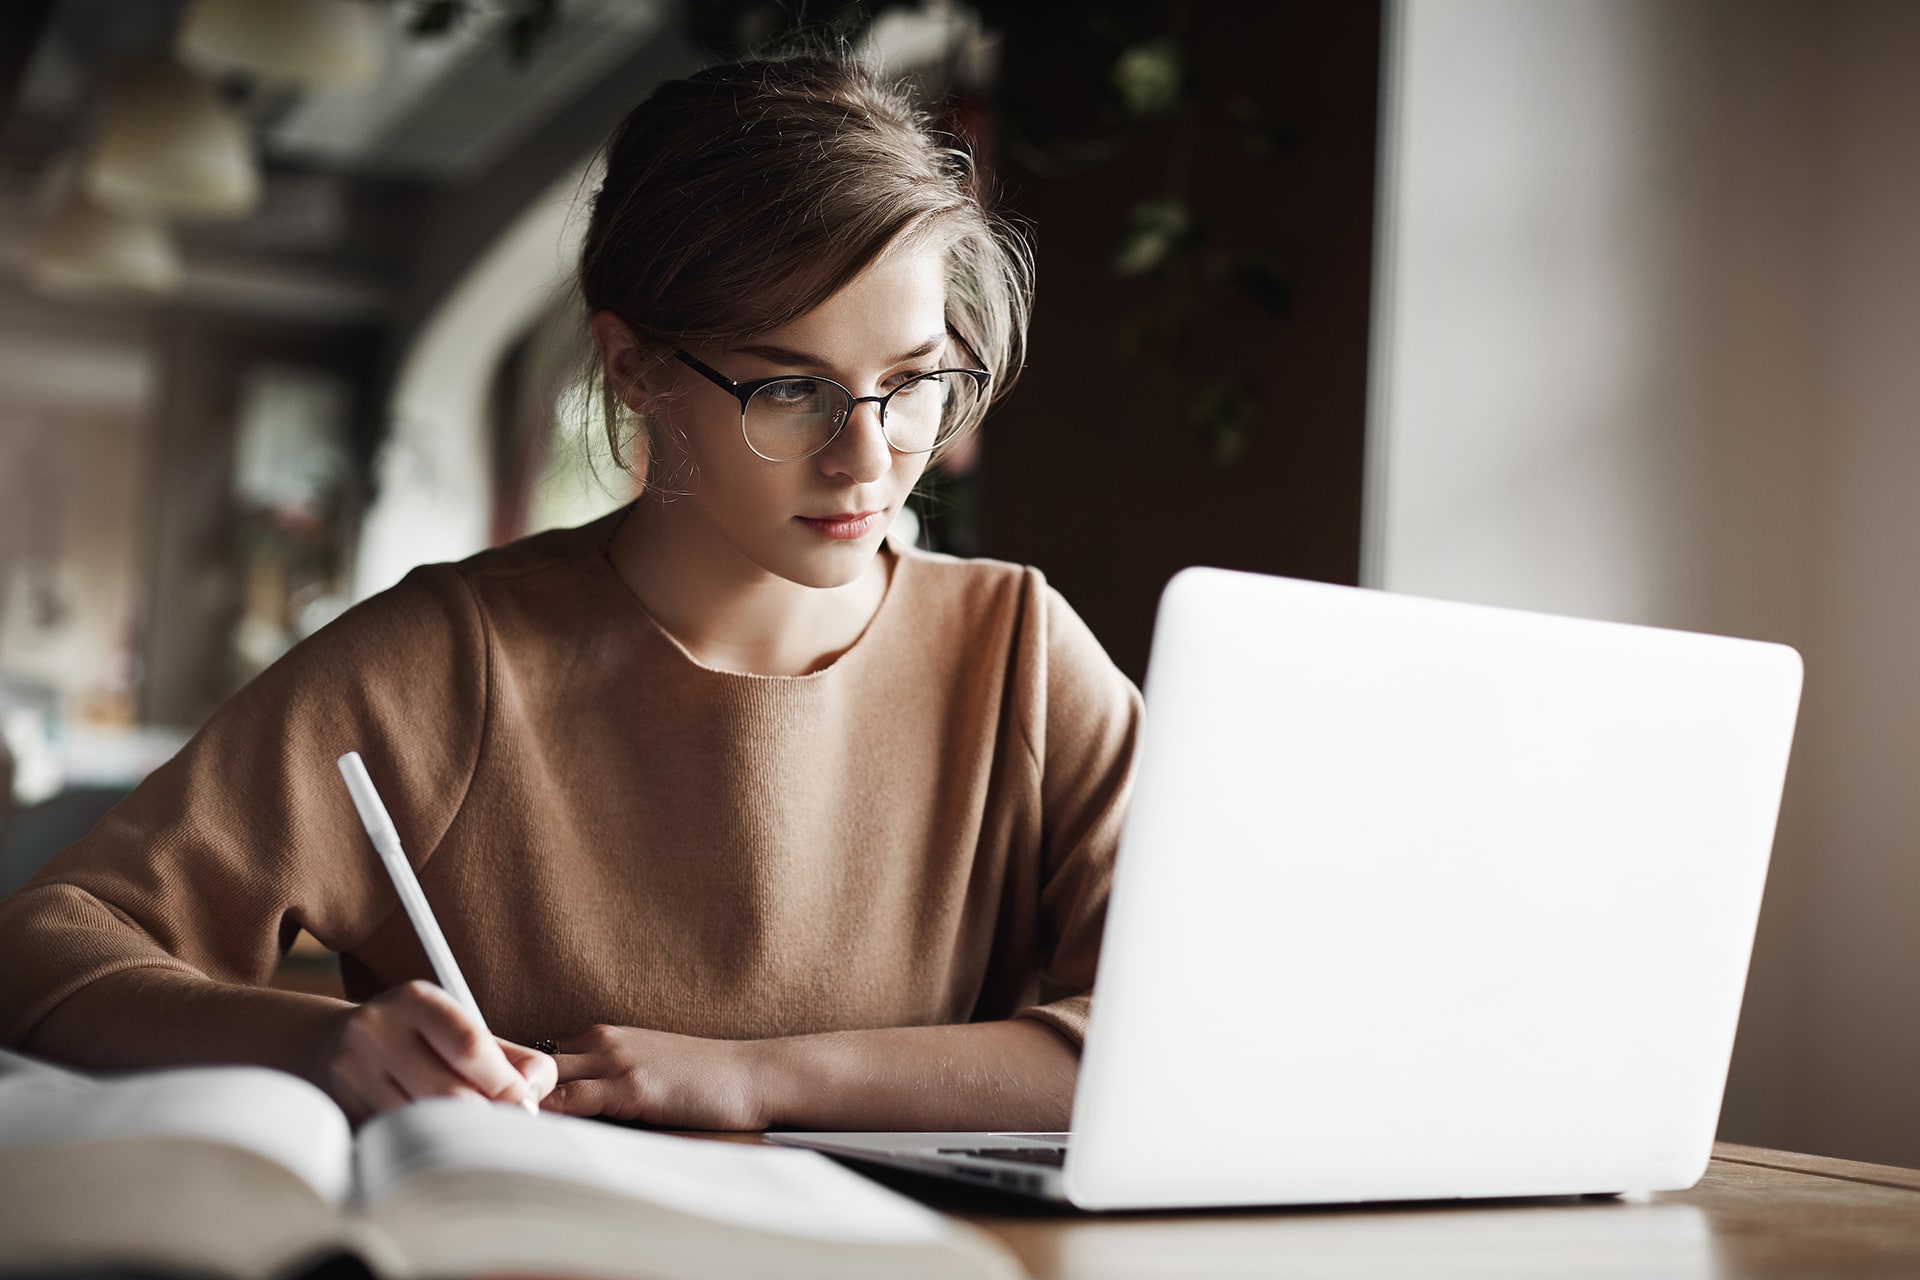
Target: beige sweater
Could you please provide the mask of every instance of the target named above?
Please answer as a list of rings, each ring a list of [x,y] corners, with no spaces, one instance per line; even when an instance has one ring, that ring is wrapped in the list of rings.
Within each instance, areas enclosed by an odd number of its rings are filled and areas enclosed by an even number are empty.
[[[1077,1042],[1083,1028],[1141,711],[1139,696],[1074,613],[1033,569],[902,551],[883,605],[860,640],[826,670],[795,678],[724,673],[700,666],[647,615],[605,554],[618,515],[415,573],[305,642],[226,704],[179,755],[0,908],[0,1044],[17,1045],[69,994],[111,972],[170,967],[226,983],[263,984],[300,926],[341,954],[348,994],[358,999],[432,971],[358,822],[333,761],[350,748],[362,752],[478,1002],[496,1033],[523,1043],[604,1022],[731,1038],[1035,1016]]]

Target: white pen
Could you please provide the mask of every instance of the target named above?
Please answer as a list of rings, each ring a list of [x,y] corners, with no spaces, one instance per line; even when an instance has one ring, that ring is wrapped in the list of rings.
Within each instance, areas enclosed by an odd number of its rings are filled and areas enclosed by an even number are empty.
[[[402,848],[394,824],[357,751],[349,751],[336,760],[364,828],[397,891],[406,912],[428,956],[439,983],[466,1012],[482,1033],[491,1036],[484,1018],[456,962]],[[537,1115],[537,1108],[531,1100],[523,1099],[522,1105]]]

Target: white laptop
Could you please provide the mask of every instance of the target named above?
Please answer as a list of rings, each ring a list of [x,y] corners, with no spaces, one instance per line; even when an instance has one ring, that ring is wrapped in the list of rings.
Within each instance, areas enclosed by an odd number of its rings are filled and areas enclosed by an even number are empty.
[[[771,1140],[1106,1209],[1585,1194],[1687,1188],[1704,1172],[1716,1126],[1798,707],[1802,663],[1779,645],[1451,603],[1200,568],[1177,575],[1163,594],[1154,635],[1138,776],[1121,844],[1069,1134],[773,1134]]]

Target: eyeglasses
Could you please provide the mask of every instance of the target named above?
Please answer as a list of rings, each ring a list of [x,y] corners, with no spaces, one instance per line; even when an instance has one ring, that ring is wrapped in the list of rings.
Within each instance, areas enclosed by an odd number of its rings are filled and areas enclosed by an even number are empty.
[[[765,460],[778,462],[804,459],[826,448],[844,428],[857,404],[876,403],[882,432],[890,448],[902,454],[928,453],[954,437],[984,398],[991,376],[981,369],[941,369],[914,375],[884,395],[859,397],[834,380],[813,376],[785,376],[741,382],[732,381],[681,349],[673,354],[697,373],[733,395],[740,402],[743,434],[750,449]]]

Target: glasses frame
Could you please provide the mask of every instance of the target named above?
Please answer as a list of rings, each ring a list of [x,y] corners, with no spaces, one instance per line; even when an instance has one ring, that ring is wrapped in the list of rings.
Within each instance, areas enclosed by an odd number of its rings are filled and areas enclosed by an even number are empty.
[[[682,349],[675,348],[672,354],[695,372],[735,397],[741,408],[740,422],[743,441],[754,454],[769,462],[799,461],[814,456],[831,445],[845,429],[861,403],[877,404],[883,438],[894,452],[909,455],[931,453],[953,437],[949,436],[924,449],[900,449],[887,431],[886,411],[892,396],[920,379],[941,374],[964,374],[974,379],[978,392],[984,396],[992,375],[984,369],[959,367],[930,370],[916,375],[882,396],[858,396],[849,388],[833,379],[813,374],[787,374],[741,382],[730,379]],[[746,428],[748,405],[753,395],[767,386],[789,380],[806,380],[824,383],[841,391],[850,401],[845,413],[831,435],[812,450],[792,458],[770,458],[754,446]]]

